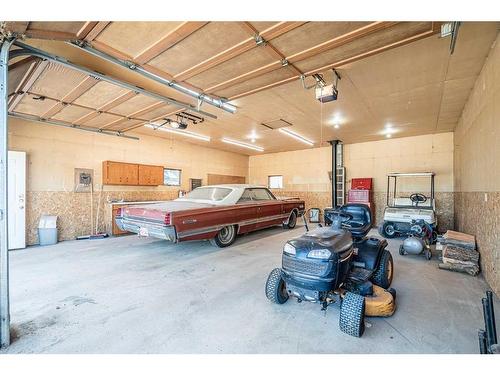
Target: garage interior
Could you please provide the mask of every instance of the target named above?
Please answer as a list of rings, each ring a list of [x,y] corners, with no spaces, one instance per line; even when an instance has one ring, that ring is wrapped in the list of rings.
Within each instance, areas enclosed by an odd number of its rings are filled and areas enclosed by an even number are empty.
[[[11,51],[2,55],[3,125],[2,168],[3,213],[6,207],[6,151],[25,153],[25,194],[13,201],[25,214],[20,248],[7,250],[7,215],[2,215],[1,271],[3,353],[478,353],[477,330],[484,326],[481,300],[486,290],[493,290],[497,307],[500,294],[500,105],[500,47],[498,22],[119,22],[8,22],[1,23],[2,51]],[[118,209],[134,203],[173,200],[198,186],[241,183],[269,187],[276,197],[296,197],[304,200],[306,209],[332,207],[332,194],[343,205],[353,179],[372,178],[371,204],[375,224],[369,236],[380,237],[376,227],[383,222],[387,191],[387,174],[434,172],[436,212],[439,234],[452,230],[474,235],[482,269],[478,277],[439,269],[439,250],[431,260],[397,254],[402,238],[388,239],[388,249],[394,257],[394,286],[397,290],[396,314],[387,318],[367,318],[362,342],[337,330],[338,308],[322,311],[314,304],[271,305],[263,291],[268,273],[280,264],[284,242],[305,232],[302,220],[290,231],[275,227],[240,236],[230,248],[215,248],[206,241],[176,243],[123,234],[113,221]],[[39,222],[44,215],[57,216],[58,244],[40,247]],[[332,173],[332,140],[342,141],[342,169]],[[332,84],[339,94],[335,101],[320,102],[315,91]],[[77,237],[107,233],[107,238],[77,240]],[[421,185],[404,185],[404,192],[420,191]],[[332,183],[340,177],[342,186],[333,193]],[[4,319],[10,315],[10,332]]]

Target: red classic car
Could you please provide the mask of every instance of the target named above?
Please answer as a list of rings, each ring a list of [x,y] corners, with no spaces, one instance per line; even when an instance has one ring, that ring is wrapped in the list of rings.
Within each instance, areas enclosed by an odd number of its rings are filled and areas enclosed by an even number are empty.
[[[201,187],[195,189],[183,197],[170,201],[159,203],[123,207],[116,217],[116,223],[121,230],[137,233],[142,236],[150,236],[175,242],[194,240],[209,240],[212,244],[222,247],[230,246],[239,234],[281,224],[286,228],[294,228],[298,217],[304,214],[304,201],[297,199],[277,199],[267,188],[249,185],[214,185]]]

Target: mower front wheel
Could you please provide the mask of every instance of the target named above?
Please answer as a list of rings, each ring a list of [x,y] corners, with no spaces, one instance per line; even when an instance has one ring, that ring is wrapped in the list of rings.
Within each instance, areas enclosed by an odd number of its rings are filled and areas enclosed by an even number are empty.
[[[341,304],[340,311],[339,326],[341,331],[349,335],[356,337],[360,337],[363,335],[365,327],[364,321],[365,311],[365,300],[363,296],[351,292],[347,292],[344,297]]]
[[[266,296],[271,302],[278,304],[283,304],[287,301],[289,297],[288,293],[286,289],[286,285],[281,275],[282,272],[280,268],[276,268],[271,271],[268,277],[266,284],[265,290]]]
[[[378,266],[373,274],[371,280],[372,278],[373,283],[385,289],[389,288],[392,282],[394,270],[392,254],[388,250],[384,249],[382,252]]]

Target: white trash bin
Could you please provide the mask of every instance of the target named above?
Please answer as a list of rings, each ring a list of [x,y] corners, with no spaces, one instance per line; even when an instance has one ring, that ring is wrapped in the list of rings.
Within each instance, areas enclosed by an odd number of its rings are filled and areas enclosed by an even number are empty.
[[[42,215],[39,224],[38,229],[39,243],[41,246],[50,245],[55,245],[58,241],[57,220],[57,216]]]

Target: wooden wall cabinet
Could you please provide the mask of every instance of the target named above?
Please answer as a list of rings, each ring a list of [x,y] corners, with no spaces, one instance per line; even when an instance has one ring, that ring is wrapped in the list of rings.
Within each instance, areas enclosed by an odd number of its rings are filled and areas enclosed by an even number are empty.
[[[139,185],[138,173],[138,169],[139,169],[137,164],[107,161],[103,161],[103,184],[110,185]]]
[[[164,168],[162,166],[144,165],[138,164],[138,173],[139,185],[151,186],[155,186],[162,185],[163,183]]]
[[[117,185],[154,186],[163,185],[163,167],[159,166],[147,165],[128,163],[108,161],[103,161],[102,167],[103,185]]]

